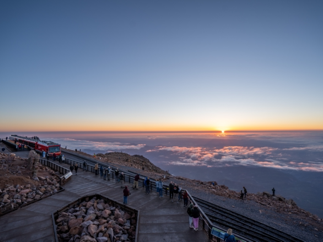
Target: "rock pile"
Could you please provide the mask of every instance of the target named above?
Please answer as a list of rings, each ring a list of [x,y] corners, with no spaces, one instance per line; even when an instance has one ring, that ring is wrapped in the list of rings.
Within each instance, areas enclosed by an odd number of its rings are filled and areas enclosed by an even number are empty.
[[[19,185],[19,184],[15,186],[11,185],[7,185],[5,189],[0,189],[0,214],[17,208],[20,206],[25,205],[32,202],[51,195],[58,192],[60,186],[56,179],[52,177],[39,177],[41,185],[35,186],[30,184],[24,185]]]
[[[19,207],[38,200],[56,193],[60,190],[59,177],[57,177],[54,171],[47,167],[43,166],[37,162],[38,177],[31,179],[32,173],[30,166],[29,161],[15,156],[15,160],[10,159],[14,156],[7,154],[0,153],[0,215],[13,210]]]
[[[105,202],[104,199],[94,197],[90,200],[88,197],[81,201],[60,212],[55,216],[56,220],[58,240],[64,242],[113,242],[124,241],[126,242],[135,241],[137,217],[135,212],[126,212],[119,207],[117,208],[112,206],[111,202]]]

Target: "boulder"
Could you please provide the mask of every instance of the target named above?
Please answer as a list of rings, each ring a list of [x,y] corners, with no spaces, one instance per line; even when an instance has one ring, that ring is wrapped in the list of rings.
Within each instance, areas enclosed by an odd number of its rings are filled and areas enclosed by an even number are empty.
[[[97,242],[107,242],[108,240],[108,238],[106,237],[98,237],[96,238]]]
[[[94,235],[97,231],[97,226],[93,224],[92,224],[88,226],[88,231],[91,236],[95,236]]]
[[[73,235],[80,234],[82,230],[81,227],[77,226],[76,227],[72,227],[69,232],[69,234]]]
[[[85,228],[86,228],[93,223],[91,220],[89,220],[84,222],[80,225]]]
[[[93,220],[96,218],[96,214],[94,213],[91,214],[86,216],[84,220],[84,221]]]
[[[102,213],[102,217],[107,218],[108,218],[111,213],[111,211],[107,209],[105,209]]]
[[[87,235],[83,235],[85,236],[82,236],[80,242],[97,242],[96,239],[93,238]]]
[[[83,218],[78,218],[76,219],[71,219],[68,224],[70,228],[77,227],[79,227],[82,223],[83,222]]]

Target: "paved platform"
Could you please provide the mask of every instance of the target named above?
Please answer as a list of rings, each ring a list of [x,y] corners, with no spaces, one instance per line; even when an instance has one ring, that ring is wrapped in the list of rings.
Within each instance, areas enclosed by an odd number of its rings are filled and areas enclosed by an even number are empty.
[[[92,173],[83,171],[79,169],[78,174],[73,176],[69,182],[64,186],[65,191],[59,193],[6,215],[0,217],[0,242],[25,242],[34,241],[51,242],[55,241],[52,223],[51,214],[75,200],[86,195],[98,193],[121,203],[123,202],[123,190],[120,184],[113,181],[105,181]],[[189,228],[188,223],[188,216],[182,203],[171,202],[167,197],[159,198],[156,192],[147,195],[141,187],[138,191],[130,189],[131,194],[128,198],[128,205],[140,211],[139,231],[138,242],[187,242],[191,241],[198,242],[208,242],[207,233],[201,229],[197,232]],[[125,185],[132,186],[126,182]]]

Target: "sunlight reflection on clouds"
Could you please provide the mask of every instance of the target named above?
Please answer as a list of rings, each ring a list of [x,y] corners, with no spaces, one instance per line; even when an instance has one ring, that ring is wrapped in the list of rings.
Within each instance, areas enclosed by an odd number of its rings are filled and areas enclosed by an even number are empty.
[[[202,166],[212,167],[231,166],[235,165],[268,167],[273,168],[308,171],[323,171],[323,164],[316,162],[296,162],[294,161],[286,162],[287,158],[282,158],[283,154],[274,152],[281,151],[278,148],[264,147],[229,146],[224,147],[219,149],[215,148],[214,149],[199,147],[184,147],[174,146],[170,147],[160,146],[155,149],[148,150],[147,152],[152,152],[167,151],[182,154],[178,158],[179,160],[170,162],[170,164],[175,165]],[[308,150],[323,151],[323,146],[311,146],[309,147],[295,147],[281,150],[287,150],[291,151],[296,150]],[[268,158],[269,157],[276,157],[276,159]],[[258,157],[251,157],[256,156]]]

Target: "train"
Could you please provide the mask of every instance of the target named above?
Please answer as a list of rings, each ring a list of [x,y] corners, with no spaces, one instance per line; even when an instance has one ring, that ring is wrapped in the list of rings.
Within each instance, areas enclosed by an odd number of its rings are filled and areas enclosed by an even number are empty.
[[[46,152],[49,156],[53,156],[55,154],[56,156],[60,156],[61,154],[61,145],[57,143],[55,143],[51,141],[44,141],[39,139],[39,137],[35,136],[31,137],[15,135],[11,135],[8,139],[16,143],[17,142],[19,142],[21,144],[26,145],[30,148],[41,154],[44,152]]]

